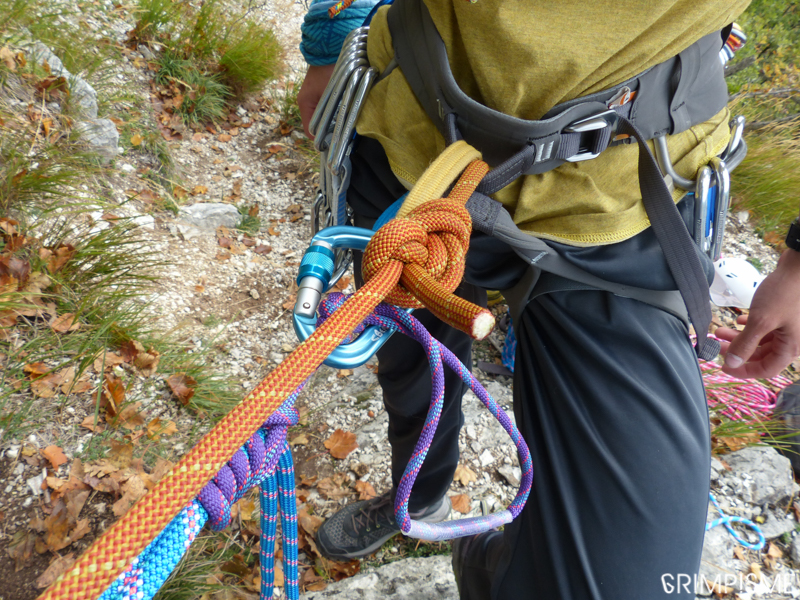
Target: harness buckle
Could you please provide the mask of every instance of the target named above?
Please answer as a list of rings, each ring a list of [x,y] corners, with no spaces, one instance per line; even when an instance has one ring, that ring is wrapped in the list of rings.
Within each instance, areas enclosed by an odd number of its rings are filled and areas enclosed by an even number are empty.
[[[576,154],[565,160],[569,162],[580,162],[597,158],[615,136],[619,121],[619,115],[613,110],[607,110],[598,114],[575,121],[563,129],[563,133],[576,133],[589,135],[582,135],[579,150]],[[607,136],[604,131],[608,128],[607,140],[603,143],[597,143]]]

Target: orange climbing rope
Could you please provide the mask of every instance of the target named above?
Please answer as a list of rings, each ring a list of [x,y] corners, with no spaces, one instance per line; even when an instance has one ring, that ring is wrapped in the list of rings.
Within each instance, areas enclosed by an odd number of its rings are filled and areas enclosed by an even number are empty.
[[[70,569],[39,597],[43,600],[82,600],[99,596],[130,563],[199,492],[203,487],[271,414],[373,310],[384,299],[406,306],[420,306],[414,296],[421,298],[426,306],[449,323],[480,338],[488,334],[493,320],[491,313],[452,295],[461,280],[472,221],[463,205],[489,168],[479,159],[470,163],[447,198],[423,203],[381,229],[367,248],[364,259],[365,284],[330,318],[299,346],[215,427],[147,494],[84,553]]]

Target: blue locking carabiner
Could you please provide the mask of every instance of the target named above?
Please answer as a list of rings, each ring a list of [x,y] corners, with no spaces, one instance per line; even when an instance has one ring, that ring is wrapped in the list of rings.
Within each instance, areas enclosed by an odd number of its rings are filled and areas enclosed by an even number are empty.
[[[298,338],[303,341],[316,331],[317,316],[316,312],[323,293],[328,291],[334,268],[334,248],[347,248],[364,252],[374,233],[372,230],[350,226],[332,226],[319,231],[313,238],[302,259],[297,279],[298,287],[297,298],[293,311],[293,325]],[[323,363],[329,366],[338,369],[352,369],[366,363],[388,339],[393,334],[389,330],[372,325],[367,327],[355,341],[338,346]]]

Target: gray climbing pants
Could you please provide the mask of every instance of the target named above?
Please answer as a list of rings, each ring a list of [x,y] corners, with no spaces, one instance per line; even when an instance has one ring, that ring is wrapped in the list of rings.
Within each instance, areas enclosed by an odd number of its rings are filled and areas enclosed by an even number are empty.
[[[514,382],[514,411],[517,424],[531,451],[534,471],[533,488],[522,515],[486,544],[475,544],[467,558],[461,585],[461,600],[513,599],[550,600],[651,600],[695,597],[692,583],[700,563],[709,489],[710,446],[708,414],[699,367],[684,322],[652,306],[597,290],[558,290],[558,282],[545,275],[529,298],[514,326],[517,342]],[[394,335],[379,354],[379,377],[390,418],[389,429],[395,485],[411,454],[428,407],[430,384],[424,354],[413,350],[409,341]],[[562,255],[584,269],[611,281],[652,289],[676,289],[654,234],[648,229],[633,238],[615,245],[586,248],[559,246]],[[456,384],[447,392],[441,426],[412,494],[412,511],[436,501],[444,494],[458,462],[458,431],[464,419],[459,408],[464,387]],[[373,219],[402,193],[377,142],[363,139],[354,157],[354,175],[348,200],[361,218]],[[509,289],[527,269],[509,248],[479,234],[473,237],[461,294],[480,301],[480,289]],[[470,365],[469,338],[420,311],[439,339]],[[682,202],[682,214],[692,214],[691,196]],[[704,264],[710,276],[714,268],[707,259]]]

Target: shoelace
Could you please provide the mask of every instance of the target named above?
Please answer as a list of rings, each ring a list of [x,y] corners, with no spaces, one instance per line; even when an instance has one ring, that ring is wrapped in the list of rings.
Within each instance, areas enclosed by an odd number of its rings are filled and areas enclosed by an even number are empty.
[[[381,525],[380,520],[382,509],[387,506],[391,506],[391,497],[386,493],[379,501],[372,504],[368,504],[367,507],[361,509],[357,514],[352,517],[354,529],[358,532],[359,528],[365,528],[368,532],[371,523],[374,517],[375,526],[378,527]]]

